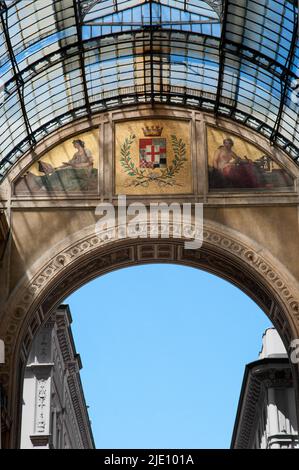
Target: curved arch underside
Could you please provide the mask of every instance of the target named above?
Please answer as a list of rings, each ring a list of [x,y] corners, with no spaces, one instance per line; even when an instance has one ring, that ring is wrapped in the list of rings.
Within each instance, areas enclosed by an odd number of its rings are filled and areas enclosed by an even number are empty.
[[[151,239],[118,239],[117,233],[114,235],[105,229],[95,235],[94,226],[87,227],[77,233],[75,237],[71,235],[51,248],[31,267],[20,281],[4,306],[0,327],[5,340],[7,360],[3,372],[9,369],[13,353],[16,347],[21,348],[26,357],[30,347],[30,343],[38,326],[65,297],[93,278],[113,270],[137,264],[158,263],[173,263],[196,267],[217,275],[233,283],[247,294],[264,310],[278,330],[288,349],[292,337],[296,337],[299,326],[299,314],[297,296],[297,283],[279,262],[268,253],[263,253],[258,244],[230,229],[226,229],[221,225],[213,223],[205,225],[203,233],[203,247],[199,250],[185,250],[183,238]]]
[[[298,21],[297,1],[289,0],[209,0],[151,1],[131,0],[53,0],[46,2],[42,0],[17,0],[13,1],[0,1],[0,80],[0,117],[1,127],[0,150],[0,176],[4,177],[15,161],[47,135],[68,122],[108,109],[145,103],[162,103],[193,107],[235,120],[257,131],[282,148],[296,161],[299,156],[299,141],[296,90],[298,76],[299,54],[297,31]]]

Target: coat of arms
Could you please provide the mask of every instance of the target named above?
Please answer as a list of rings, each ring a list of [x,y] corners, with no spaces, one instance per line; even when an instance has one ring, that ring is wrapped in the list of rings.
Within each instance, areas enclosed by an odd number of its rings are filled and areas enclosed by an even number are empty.
[[[167,150],[167,139],[162,136],[163,131],[163,127],[154,126],[144,126],[143,131],[144,137],[139,139],[139,156],[138,160],[131,153],[131,147],[137,136],[132,134],[124,140],[120,150],[121,155],[120,162],[124,170],[132,179],[127,185],[137,187],[137,186],[148,187],[151,182],[160,186],[173,186],[178,185],[175,177],[180,171],[186,161],[186,145],[182,139],[173,134],[171,137],[172,156]]]

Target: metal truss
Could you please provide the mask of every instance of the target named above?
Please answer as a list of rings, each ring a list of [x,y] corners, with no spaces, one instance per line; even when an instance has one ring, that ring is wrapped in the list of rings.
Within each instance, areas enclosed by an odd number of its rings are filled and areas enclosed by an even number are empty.
[[[215,103],[215,114],[217,115],[219,112],[221,98],[222,92],[223,81],[223,77],[225,66],[225,50],[226,28],[226,24],[228,13],[228,0],[223,0],[223,16],[222,29],[220,41],[219,46],[219,66],[218,85],[216,98]]]
[[[274,76],[284,81],[297,78],[295,73],[285,65],[283,65],[271,58],[269,58],[261,53],[243,45],[239,46],[230,41],[226,41],[226,45],[225,50],[227,54],[244,59],[253,64],[270,73]],[[46,70],[54,64],[62,61],[77,54],[77,50],[74,50],[74,43],[60,48],[58,55],[56,50],[44,56],[23,69],[6,82],[7,88],[13,89],[15,84],[21,79],[24,84]],[[82,46],[85,53],[90,50],[95,49],[100,46],[101,41],[109,37],[114,38],[117,44],[118,38],[124,33],[116,33],[116,34],[104,36],[95,40],[82,40]],[[218,42],[218,46],[217,50],[222,50],[221,42],[217,38],[213,38],[213,42]],[[137,36],[143,29],[132,31],[133,35]],[[210,37],[201,35],[204,40]],[[163,29],[165,32],[174,30]],[[221,89],[218,97],[221,97]],[[197,33],[192,33],[195,37]],[[86,73],[85,78],[86,81]]]
[[[15,78],[15,84],[16,84],[19,101],[20,106],[27,134],[29,145],[35,145],[36,141],[33,133],[31,127],[29,119],[27,114],[25,102],[24,97],[24,82],[19,70],[18,65],[11,42],[9,31],[8,20],[8,6],[6,1],[0,1],[0,12],[1,24],[10,60]]]
[[[291,87],[290,79],[296,79],[296,75],[292,72],[291,68],[296,46],[298,39],[299,26],[298,21],[298,13],[296,13],[296,8],[294,3],[293,8],[293,13],[295,18],[295,22],[290,50],[286,63],[281,75],[281,97],[279,110],[276,122],[271,135],[270,140],[272,143],[276,143],[279,137],[282,138],[279,134],[282,118],[283,111],[286,104],[287,96],[288,92]]]
[[[215,0],[205,1],[222,17],[222,30],[220,38],[186,30],[182,27],[188,23],[184,17],[168,24],[154,18],[153,11],[154,0],[143,2],[149,4],[149,18],[141,21],[129,20],[123,23],[130,30],[103,34],[88,38],[83,34],[85,26],[98,28],[118,26],[117,19],[85,21],[86,15],[101,2],[92,0],[72,0],[75,19],[76,36],[72,40],[61,42],[60,48],[49,53],[44,53],[36,60],[20,69],[12,45],[8,25],[8,11],[11,6],[17,6],[18,0],[7,2],[0,0],[0,10],[1,22],[13,74],[5,84],[8,95],[17,94],[27,134],[0,160],[0,174],[12,162],[40,139],[65,123],[86,117],[90,118],[92,114],[115,108],[147,103],[153,106],[165,104],[194,108],[236,121],[258,132],[284,150],[296,161],[299,157],[299,151],[292,141],[285,136],[281,130],[282,118],[285,107],[291,80],[298,78],[293,68],[293,62],[297,41],[298,13],[288,58],[284,63],[274,55],[268,57],[265,53],[242,42],[234,42],[229,36],[228,24],[229,6],[234,0]],[[61,113],[40,127],[34,126],[34,133],[26,109],[24,95],[24,86],[56,64],[65,63],[71,59],[79,66],[83,96],[80,105]],[[108,43],[115,46],[115,59],[121,58],[120,46],[128,46],[134,51],[143,47],[143,78],[140,83],[117,90],[92,94],[92,80],[87,72],[88,54],[98,51]],[[172,66],[170,51],[172,45],[172,34],[178,34],[181,42],[178,46],[182,63],[199,44],[215,57],[215,63],[218,67],[218,79],[214,93],[200,92],[186,81],[185,87],[173,85],[169,77],[164,85],[162,73],[163,59],[168,67]],[[254,109],[248,108],[248,113],[238,107],[237,97],[239,90],[242,63],[249,64],[253,70],[259,70],[281,82],[280,102],[275,125],[271,126],[255,116]],[[236,80],[234,99],[224,98],[226,71],[229,63],[234,63]],[[116,14],[119,8],[118,1],[112,0],[111,7]],[[183,0],[181,8],[188,12],[189,0]],[[137,53],[131,52],[132,66]],[[197,24],[196,19],[192,18],[191,24]],[[200,60],[205,61],[205,53]]]
[[[166,103],[178,107],[186,107],[196,109],[205,112],[213,112],[215,104],[215,100],[201,96],[197,97],[188,90],[179,96],[176,91],[162,92],[150,93],[144,98],[138,98],[135,89],[122,96],[107,97],[103,99],[92,102],[91,110],[94,114],[115,109],[128,107],[128,105],[149,104],[153,98],[156,105],[162,105]],[[239,124],[242,124],[256,132],[261,134],[268,138],[271,134],[272,129],[262,121],[253,117],[252,115],[238,111],[232,106],[226,105],[222,105],[219,115],[226,117]],[[57,118],[50,121],[44,126],[36,130],[36,135],[41,135],[45,136],[51,133],[50,129],[57,129],[64,124],[78,120],[87,116],[87,111],[85,107],[79,107],[62,114]],[[298,157],[298,149],[289,141],[279,134],[281,142],[280,147],[297,161]],[[20,143],[19,148],[9,153],[6,160],[13,160],[14,153],[20,150],[26,143],[26,139]],[[6,162],[0,161],[0,178],[1,176],[1,170]]]
[[[78,50],[79,54],[80,66],[82,78],[84,93],[85,102],[86,104],[87,114],[90,118],[91,113],[90,102],[88,92],[88,88],[86,79],[85,64],[84,49],[82,37],[82,14],[80,8],[79,0],[73,0],[73,4],[75,16],[77,33],[78,43]]]
[[[205,0],[207,4],[213,8],[217,13],[219,17],[219,19],[222,15],[223,11],[223,0]]]

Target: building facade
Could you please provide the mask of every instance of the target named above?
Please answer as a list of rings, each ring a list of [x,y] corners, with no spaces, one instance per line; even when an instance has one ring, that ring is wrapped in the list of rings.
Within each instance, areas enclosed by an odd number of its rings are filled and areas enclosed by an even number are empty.
[[[51,317],[36,336],[26,367],[25,372],[23,391],[23,401],[21,435],[21,449],[39,448],[48,449],[90,449],[95,448],[86,404],[84,396],[79,372],[82,366],[79,354],[77,354],[70,325],[72,320],[68,305],[61,305]]]
[[[276,327],[286,346],[299,336],[299,269],[298,218],[299,196],[298,31],[298,2],[291,0],[212,0],[201,1],[137,0],[41,0],[11,1],[1,0],[0,132],[0,338],[5,344],[5,363],[0,365],[2,447],[15,449],[20,445],[21,399],[20,378],[29,356],[36,332],[50,317],[55,308],[72,292],[91,280],[112,270],[145,263],[175,263],[203,269],[230,281],[255,300]],[[193,213],[190,227],[194,227],[194,204],[204,203],[204,229],[195,230],[196,237],[203,235],[203,247],[193,250],[185,247],[189,232],[182,223],[172,224],[169,236],[160,226],[155,239],[156,228],[143,223],[140,237],[131,237],[129,221],[118,220],[115,231],[108,227],[94,231],[99,218],[95,210],[102,201],[123,209],[122,195],[128,196],[127,204],[141,202],[146,206],[145,219],[150,220],[150,203],[191,204]],[[294,386],[299,397],[299,369],[297,365]],[[47,435],[39,429],[32,434]]]
[[[241,448],[260,449],[282,449],[299,448],[298,429],[296,410],[295,392],[291,369],[286,351],[277,331],[273,328],[268,328],[264,334],[262,348],[258,360],[246,366],[232,439],[231,448],[237,449]]]

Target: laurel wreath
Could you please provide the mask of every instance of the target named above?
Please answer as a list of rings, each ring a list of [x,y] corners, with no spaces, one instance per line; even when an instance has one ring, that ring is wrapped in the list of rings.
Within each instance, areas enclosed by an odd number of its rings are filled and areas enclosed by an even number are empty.
[[[120,151],[121,155],[120,162],[123,168],[128,175],[135,178],[127,184],[130,186],[138,187],[136,186],[148,187],[150,183],[154,183],[161,187],[162,186],[170,186],[179,185],[176,180],[175,177],[180,171],[184,164],[187,160],[186,155],[186,145],[181,139],[177,139],[176,135],[171,135],[172,145],[174,156],[172,164],[164,169],[155,170],[138,168],[132,159],[131,154],[131,147],[137,137],[133,133],[125,139]]]

